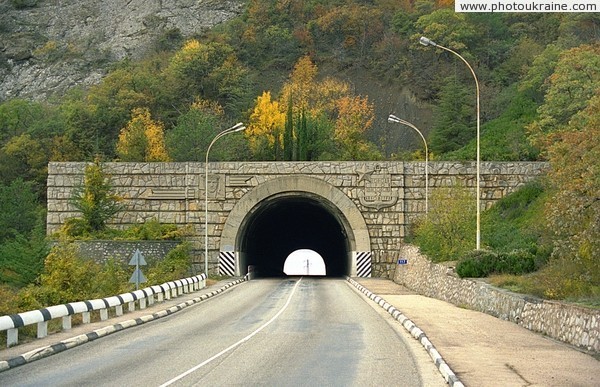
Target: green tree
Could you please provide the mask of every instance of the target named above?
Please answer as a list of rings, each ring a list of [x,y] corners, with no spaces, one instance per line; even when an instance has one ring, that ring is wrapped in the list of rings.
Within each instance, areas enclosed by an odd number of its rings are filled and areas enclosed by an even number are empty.
[[[173,155],[174,161],[204,161],[209,144],[222,128],[222,122],[224,118],[224,110],[218,103],[206,100],[199,99],[190,105],[189,109],[179,117],[175,126],[166,135],[166,141],[169,154]],[[217,141],[211,149],[210,160],[239,160],[249,156],[249,152],[244,137],[239,135],[228,135]]]
[[[7,183],[19,178],[26,180],[35,182],[37,191],[43,198],[47,171],[48,158],[44,145],[37,139],[28,134],[24,133],[10,139],[0,150],[0,181]]]
[[[440,154],[456,150],[467,144],[471,139],[475,137],[474,112],[472,91],[467,90],[467,87],[455,77],[449,77],[441,91],[439,97],[439,102],[435,117],[436,117],[430,138],[430,147],[432,152]]]
[[[555,137],[568,125],[573,116],[586,108],[591,99],[600,87],[600,45],[584,45],[566,51],[562,53],[553,73],[548,79],[549,87],[545,95],[544,102],[538,109],[539,117],[529,126],[530,136],[534,144],[545,150],[555,141]]]
[[[81,212],[84,225],[89,231],[94,232],[105,230],[107,221],[122,210],[120,199],[113,191],[112,185],[109,178],[102,168],[100,161],[97,158],[94,163],[90,164],[86,167],[84,172],[83,183],[74,190],[70,203]]]
[[[32,231],[37,223],[42,219],[43,212],[34,189],[33,183],[24,181],[20,177],[8,184],[0,184],[0,244],[19,235],[29,235]]]
[[[229,112],[234,112],[246,103],[249,98],[249,93],[251,82],[249,78],[247,69],[239,63],[232,47],[224,43],[210,42],[205,44],[195,40],[189,40],[172,58],[166,70],[168,76],[173,76],[177,82],[176,91],[182,99],[191,101],[199,97],[204,99],[216,101]]]

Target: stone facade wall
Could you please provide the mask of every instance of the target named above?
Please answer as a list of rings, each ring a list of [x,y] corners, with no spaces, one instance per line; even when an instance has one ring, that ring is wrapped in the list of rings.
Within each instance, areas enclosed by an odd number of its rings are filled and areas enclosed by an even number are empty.
[[[407,264],[397,265],[394,277],[394,281],[425,296],[443,300],[459,306],[483,312],[520,325],[528,329],[589,351],[600,352],[600,311],[553,301],[543,300],[510,292],[490,286],[482,281],[470,279],[462,279],[457,276],[452,268],[442,264],[435,264],[420,254],[417,246],[403,245],[400,251],[401,258],[407,260]]]
[[[425,164],[420,162],[229,162],[209,163],[208,199],[209,271],[214,271],[217,264],[221,237],[226,220],[239,199],[262,183],[284,176],[300,175],[320,179],[343,192],[356,205],[368,226],[372,254],[372,276],[393,277],[399,247],[404,237],[407,225],[425,210]],[[126,210],[118,214],[113,221],[113,227],[124,227],[153,219],[166,223],[192,226],[193,232],[192,240],[198,264],[203,261],[204,236],[205,164],[198,162],[180,163],[105,163],[104,167],[117,194],[123,197]],[[485,162],[481,164],[481,206],[488,207],[495,201],[542,174],[547,168],[547,164],[530,162],[508,163]],[[69,202],[73,189],[82,182],[85,163],[49,163],[47,228],[49,233],[56,231],[67,218],[80,216]],[[475,190],[476,166],[474,162],[430,162],[428,177],[430,192],[437,187],[462,185]]]
[[[91,259],[99,263],[104,263],[111,259],[115,259],[120,262],[128,263],[131,259],[136,250],[139,250],[145,258],[147,263],[150,260],[161,260],[172,250],[182,242],[176,241],[121,241],[99,240],[92,241],[79,241],[75,242],[81,255],[86,258]]]

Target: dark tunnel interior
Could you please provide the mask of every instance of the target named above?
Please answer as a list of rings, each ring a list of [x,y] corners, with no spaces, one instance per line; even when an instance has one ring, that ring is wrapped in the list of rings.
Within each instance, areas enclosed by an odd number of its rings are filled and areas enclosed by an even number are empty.
[[[285,261],[289,254],[298,249],[310,249],[319,253],[325,262],[328,277],[339,277],[349,274],[348,253],[348,246],[347,239],[342,226],[336,218],[329,212],[325,206],[314,199],[303,197],[283,197],[266,202],[252,215],[247,224],[241,245],[246,259],[246,265],[254,265],[254,272],[257,277],[274,277],[284,276],[283,268]]]

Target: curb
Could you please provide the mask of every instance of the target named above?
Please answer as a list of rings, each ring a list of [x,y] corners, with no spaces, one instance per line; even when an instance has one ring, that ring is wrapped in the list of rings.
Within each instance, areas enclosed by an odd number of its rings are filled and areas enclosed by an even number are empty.
[[[437,350],[429,340],[424,332],[419,328],[409,319],[393,306],[379,296],[373,293],[350,277],[346,277],[347,281],[351,283],[356,288],[370,299],[379,305],[385,310],[407,330],[416,340],[420,342],[432,359],[438,370],[446,381],[452,387],[464,387],[464,385],[444,360]]]
[[[201,302],[217,295],[234,286],[246,281],[246,278],[242,278],[226,284],[220,288],[211,292],[152,314],[142,316],[138,318],[127,320],[120,323],[104,327],[91,332],[70,338],[48,346],[38,348],[21,355],[9,359],[5,361],[0,361],[0,373],[17,367],[64,351],[109,335],[113,333],[117,332],[168,316],[197,303]]]

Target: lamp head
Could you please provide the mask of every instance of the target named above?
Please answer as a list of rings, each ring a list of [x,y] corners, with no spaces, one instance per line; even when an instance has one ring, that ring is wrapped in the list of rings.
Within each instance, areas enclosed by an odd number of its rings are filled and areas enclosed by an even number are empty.
[[[230,129],[231,132],[237,132],[245,130],[246,128],[242,122],[239,122]]]
[[[422,36],[419,41],[419,43],[425,46],[437,46],[437,44],[431,40],[426,37]]]
[[[400,119],[394,115],[392,114],[391,113],[388,117],[388,122],[393,123],[399,123],[400,121]]]

